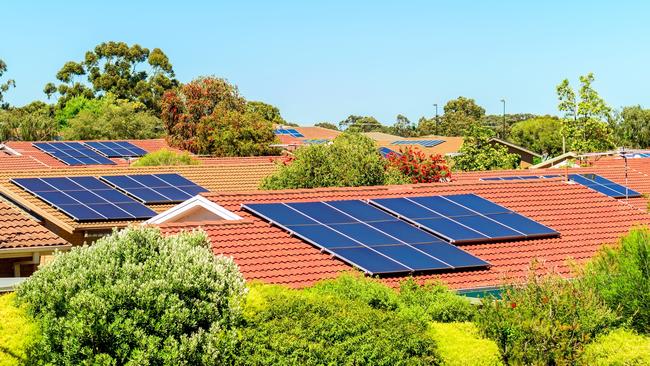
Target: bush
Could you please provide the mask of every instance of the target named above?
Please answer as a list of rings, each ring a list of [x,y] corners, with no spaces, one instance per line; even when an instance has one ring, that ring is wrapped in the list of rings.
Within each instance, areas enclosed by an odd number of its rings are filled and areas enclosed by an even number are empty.
[[[484,366],[493,366],[502,365],[498,348],[496,344],[491,340],[481,338],[474,324],[468,322],[460,323],[439,323],[435,322],[431,324],[432,336],[437,344],[439,355],[442,360],[444,365],[453,366],[463,366],[467,365]]]
[[[239,330],[237,351],[232,355],[234,364],[249,365],[293,364],[308,365],[349,365],[360,364],[387,365],[422,365],[439,364],[435,344],[429,335],[427,321],[402,318],[398,313],[376,309],[361,301],[349,300],[315,291],[293,290],[278,286],[261,285],[252,287],[247,300],[245,315],[245,326]]]
[[[453,158],[454,165],[454,169],[464,171],[476,171],[506,169],[516,169],[521,161],[518,155],[509,153],[506,146],[499,144],[494,144],[490,142],[493,132],[488,128],[475,123],[470,125],[467,130],[463,143],[459,151],[459,155]]]
[[[26,355],[29,350],[38,339],[39,335],[38,326],[25,311],[25,307],[17,307],[14,302],[16,298],[14,294],[0,295],[0,365],[17,365],[27,363]]]
[[[207,340],[219,337],[238,321],[245,290],[243,278],[231,259],[213,256],[206,236],[203,232],[182,233],[175,236],[163,237],[159,230],[151,228],[128,228],[99,240],[90,247],[73,248],[70,252],[56,255],[54,260],[36,273],[17,289],[18,300],[28,304],[28,310],[42,325],[43,337],[31,356],[33,361],[46,364],[201,364],[215,355]]]
[[[400,149],[400,155],[390,153],[387,157],[390,165],[410,179],[410,183],[428,183],[446,181],[451,180],[451,172],[444,158],[439,154],[426,156],[420,149],[410,147],[406,149]]]
[[[162,149],[157,151],[149,153],[140,158],[133,163],[132,166],[161,166],[184,165],[197,165],[201,162],[187,152],[175,152],[168,149]]]
[[[58,126],[52,115],[52,107],[42,102],[33,102],[23,107],[6,110],[0,109],[0,141],[14,140],[31,141],[40,141],[53,139],[57,134],[58,130]]]
[[[377,151],[374,141],[360,133],[344,133],[334,139],[332,144],[325,144],[305,146],[296,150],[294,159],[281,167],[276,173],[266,178],[262,184],[262,188],[270,189],[333,187],[368,186],[409,182],[400,172],[395,169],[387,170],[387,163]]]
[[[586,366],[598,366],[619,365],[623,366],[644,365],[650,365],[650,338],[638,335],[628,330],[622,329],[617,329],[605,335],[599,336],[596,341],[586,346],[580,362]]]
[[[586,287],[578,280],[571,281],[563,279],[556,275],[540,276],[532,276],[522,287],[511,287],[504,290],[502,300],[486,299],[477,317],[477,325],[484,335],[496,341],[506,364],[575,364],[584,346],[598,334],[609,329],[617,320],[616,316],[590,288]]]
[[[650,334],[650,230],[646,228],[639,228],[633,230],[620,240],[620,244],[617,248],[605,247],[587,265],[584,274],[585,280],[604,300],[611,308],[620,312],[624,320],[640,333]]]

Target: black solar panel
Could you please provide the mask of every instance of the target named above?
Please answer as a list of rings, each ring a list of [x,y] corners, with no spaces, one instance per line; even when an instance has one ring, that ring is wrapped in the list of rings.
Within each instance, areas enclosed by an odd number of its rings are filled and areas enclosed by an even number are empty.
[[[148,152],[143,149],[127,141],[93,141],[89,142],[85,142],[84,144],[99,152],[101,154],[107,157],[112,158],[137,157],[143,156]]]
[[[114,165],[115,163],[106,157],[99,154],[88,147],[78,142],[39,142],[32,145],[68,165]]]
[[[178,174],[145,174],[139,175],[103,176],[100,179],[146,204],[171,203],[175,203],[182,202],[202,192],[207,192],[208,190],[183,177]]]

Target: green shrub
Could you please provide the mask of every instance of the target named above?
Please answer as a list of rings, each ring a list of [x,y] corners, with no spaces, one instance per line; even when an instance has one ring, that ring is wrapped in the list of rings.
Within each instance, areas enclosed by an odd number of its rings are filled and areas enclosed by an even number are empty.
[[[67,253],[57,255],[53,261],[37,272],[17,289],[18,300],[28,304],[28,310],[42,325],[43,337],[31,356],[33,361],[50,364],[153,364],[157,365],[200,364],[216,354],[207,340],[221,337],[240,317],[245,288],[243,279],[232,259],[214,256],[209,248],[207,237],[203,232],[182,233],[175,236],[164,237],[157,228],[128,228],[99,240],[91,246],[74,248]]]
[[[620,240],[620,244],[617,248],[605,247],[587,265],[583,275],[589,286],[595,288],[597,292],[611,308],[617,310],[621,313],[623,320],[640,333],[650,334],[650,230],[646,228],[639,228],[633,230]]]
[[[504,362],[512,364],[575,364],[585,344],[591,342],[596,335],[609,329],[617,320],[616,316],[590,288],[586,287],[578,280],[568,281],[556,275],[531,276],[527,283],[519,287],[511,287],[504,290],[502,300],[486,299],[477,317],[477,325],[484,335],[496,341],[500,349]]]
[[[423,285],[419,285],[414,280],[410,279],[401,283],[400,291],[400,300],[402,311],[410,311],[416,313],[423,313],[430,321],[445,322],[460,322],[472,320],[476,313],[476,309],[466,297],[460,296],[449,290],[443,285],[439,283],[431,283]]]
[[[184,165],[197,165],[201,162],[187,152],[177,152],[166,149],[161,149],[156,151],[148,153],[134,162],[131,166],[161,166]]]
[[[498,348],[496,344],[491,340],[481,338],[474,324],[468,322],[458,323],[441,323],[433,322],[431,326],[432,335],[437,345],[439,354],[442,360],[444,365],[453,366],[464,366],[468,365],[483,366],[493,366],[502,365]]]
[[[353,301],[360,301],[376,309],[387,310],[396,310],[400,304],[399,294],[392,289],[380,282],[356,273],[345,273],[334,279],[321,281],[310,288],[303,290],[326,296],[333,296],[341,299]]]
[[[435,344],[431,338],[426,320],[415,320],[402,317],[398,313],[376,309],[363,302],[336,297],[315,291],[293,290],[278,286],[261,285],[252,287],[247,300],[245,315],[245,326],[239,329],[238,343],[232,355],[234,364],[249,365],[422,365],[439,364]]]
[[[623,366],[642,365],[650,365],[650,338],[644,336],[638,335],[633,332],[623,329],[617,329],[605,335],[599,336],[596,341],[586,346],[581,359],[582,364],[586,366],[606,366],[619,365]]]
[[[25,307],[19,307],[15,305],[15,294],[0,295],[0,365],[6,366],[24,364],[27,362],[26,356],[28,351],[38,339],[39,335],[38,326],[25,311]]]

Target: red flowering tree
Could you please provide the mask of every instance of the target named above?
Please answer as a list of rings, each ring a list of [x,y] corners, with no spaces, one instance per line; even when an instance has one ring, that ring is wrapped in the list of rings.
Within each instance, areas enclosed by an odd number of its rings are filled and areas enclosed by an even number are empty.
[[[427,183],[448,181],[451,180],[451,171],[445,159],[439,154],[432,154],[428,155],[419,149],[413,147],[409,147],[405,149],[401,149],[399,154],[394,152],[389,153],[387,156],[389,166],[394,167],[410,179],[412,183]]]

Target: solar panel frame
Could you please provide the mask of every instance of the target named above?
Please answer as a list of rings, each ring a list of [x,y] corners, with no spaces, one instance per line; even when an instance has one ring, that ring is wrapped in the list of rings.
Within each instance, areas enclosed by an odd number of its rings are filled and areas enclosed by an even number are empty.
[[[119,190],[141,202],[148,204],[180,203],[202,192],[208,192],[208,190],[176,173],[165,173],[163,174],[139,174],[127,175],[101,176],[100,180]]]
[[[10,180],[11,182],[79,222],[98,221],[140,220],[152,218],[157,213],[142,204],[121,193],[94,177],[48,177],[46,178],[15,178]],[[110,199],[104,194],[111,191]]]
[[[103,155],[109,158],[129,158],[140,157],[146,155],[147,151],[135,145],[128,141],[88,141],[83,144]]]
[[[115,165],[116,163],[86,146],[78,142],[62,142],[38,142],[32,143],[33,146],[62,162],[68,165],[74,166],[79,165]]]

